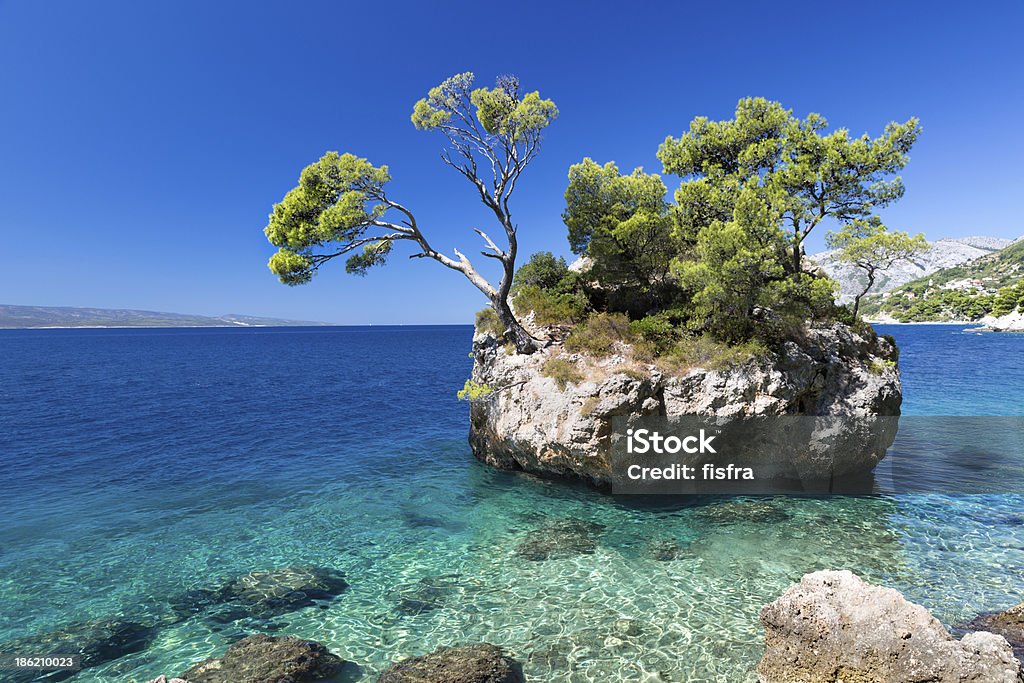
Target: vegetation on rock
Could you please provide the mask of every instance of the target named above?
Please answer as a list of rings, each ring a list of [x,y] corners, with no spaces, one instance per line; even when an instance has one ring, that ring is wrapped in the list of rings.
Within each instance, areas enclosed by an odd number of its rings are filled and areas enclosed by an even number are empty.
[[[520,316],[532,311],[534,326],[572,328],[549,336],[564,340],[565,351],[598,357],[620,353],[634,360],[678,369],[691,362],[722,366],[751,358],[801,335],[808,324],[856,323],[859,298],[852,311],[835,304],[836,283],[804,262],[803,241],[826,220],[838,225],[833,240],[851,260],[873,273],[890,261],[914,255],[924,239],[887,231],[877,212],[903,195],[903,184],[898,175],[919,132],[917,120],[889,124],[879,137],[853,137],[844,128],[826,133],[827,121],[815,113],[801,120],[778,103],[759,98],[740,99],[733,119],[720,122],[696,117],[682,136],[666,139],[657,152],[665,173],[681,178],[672,202],[662,177],[638,168],[624,175],[612,161],[602,165],[588,158],[570,168],[563,215],[570,247],[582,260],[572,268],[549,253],[536,254],[516,273],[513,302]]]

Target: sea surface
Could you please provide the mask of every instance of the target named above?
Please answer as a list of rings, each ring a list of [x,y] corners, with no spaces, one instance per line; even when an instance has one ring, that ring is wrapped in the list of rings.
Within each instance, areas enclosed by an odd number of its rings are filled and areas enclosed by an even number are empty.
[[[577,487],[492,470],[474,461],[466,443],[468,408],[454,398],[471,368],[471,327],[319,328],[0,330],[0,642],[45,633],[85,620],[117,618],[153,628],[149,646],[76,674],[68,681],[143,681],[218,654],[247,632],[289,633],[321,641],[352,664],[342,680],[371,682],[389,662],[451,644],[485,640],[507,648],[534,683],[646,681],[746,683],[764,647],[757,612],[808,571],[843,567],[900,590],[952,627],[982,611],[1018,604],[1024,593],[1024,497],[1019,495],[887,494],[853,497],[704,498],[671,504],[619,499]],[[1024,335],[975,334],[952,326],[877,326],[900,342],[907,416],[1024,416]],[[189,613],[181,608],[198,590],[218,588],[249,572],[293,566],[328,567],[342,572],[350,586],[339,597],[268,618],[218,616],[200,605]],[[593,551],[541,560],[516,549],[567,525],[592,531]],[[900,458],[915,457],[923,475],[947,482],[974,472],[969,451],[960,460],[896,442]]]

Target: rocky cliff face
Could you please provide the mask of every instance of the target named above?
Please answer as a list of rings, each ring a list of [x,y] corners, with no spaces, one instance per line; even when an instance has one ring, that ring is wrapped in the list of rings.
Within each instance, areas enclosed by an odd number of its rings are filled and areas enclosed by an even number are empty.
[[[620,355],[598,360],[567,354],[557,344],[532,355],[509,354],[490,334],[475,335],[473,380],[490,388],[492,393],[472,402],[470,443],[477,458],[496,467],[556,476],[573,476],[603,486],[613,481],[612,446],[623,425],[649,416],[671,418],[693,415],[727,421],[760,416],[814,416],[870,420],[875,416],[898,416],[902,398],[895,348],[887,339],[858,334],[846,326],[837,324],[809,331],[801,343],[787,342],[779,354],[725,369],[713,370],[696,367],[669,375],[653,365],[638,369]],[[816,478],[873,469],[895,437],[895,419],[883,429],[864,421],[819,426],[844,453],[838,460],[826,452],[796,454],[796,466],[789,476]],[[584,379],[562,386],[544,374],[543,365],[554,356],[574,364]],[[728,454],[731,461],[776,457],[768,443],[751,443],[749,452]]]
[[[765,654],[758,667],[759,681],[765,683],[1022,683],[1024,676],[1010,646],[1002,636],[983,631],[970,633],[956,641],[924,607],[908,602],[897,590],[869,585],[850,571],[822,571],[809,574],[777,600],[763,608],[760,619],[765,629]]]

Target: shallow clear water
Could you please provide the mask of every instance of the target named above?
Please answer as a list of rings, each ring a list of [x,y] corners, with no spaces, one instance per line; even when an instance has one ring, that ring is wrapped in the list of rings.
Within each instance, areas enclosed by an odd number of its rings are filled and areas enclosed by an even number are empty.
[[[523,665],[529,682],[749,681],[762,647],[758,611],[808,570],[845,567],[902,590],[951,626],[981,611],[1020,602],[1024,578],[1024,497],[1009,495],[967,496],[919,495],[821,498],[703,499],[675,505],[612,498],[585,489],[492,471],[474,461],[465,442],[467,409],[453,397],[470,370],[468,327],[190,330],[70,330],[0,331],[0,512],[0,642],[86,619],[117,615],[160,627],[150,647],[80,673],[71,682],[145,680],[217,654],[241,634],[261,630],[317,639],[361,668],[347,679],[372,681],[387,662],[448,644],[484,640],[505,646]],[[1024,335],[977,335],[946,326],[884,327],[901,342],[906,413],[921,415],[1024,415]],[[248,571],[314,564],[344,571],[351,588],[335,600],[262,621],[216,622],[203,613],[183,620],[173,612],[174,601],[191,589],[218,586]],[[531,562],[515,552],[520,542],[569,517],[601,524],[592,553]],[[655,560],[651,545],[674,540],[675,560]]]

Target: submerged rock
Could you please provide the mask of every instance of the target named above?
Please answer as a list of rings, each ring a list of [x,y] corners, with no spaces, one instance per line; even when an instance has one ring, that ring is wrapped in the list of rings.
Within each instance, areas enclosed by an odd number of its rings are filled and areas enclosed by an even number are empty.
[[[651,543],[648,547],[651,558],[657,561],[663,562],[674,561],[682,554],[685,549],[684,546],[674,539],[660,539]]]
[[[598,545],[597,537],[605,527],[597,523],[571,518],[552,521],[532,531],[516,546],[515,555],[531,561],[541,561],[564,558],[594,553]]]
[[[988,632],[969,633],[958,641],[923,607],[909,602],[896,590],[873,586],[848,571],[822,571],[809,574],[777,600],[761,609],[761,622],[765,629],[765,654],[758,666],[759,681],[765,683],[1020,683],[1024,677],[1010,647],[1002,637]]]
[[[741,446],[713,457],[709,461],[756,467],[780,479],[812,481],[871,471],[884,456],[895,436],[902,395],[895,347],[887,339],[837,324],[809,330],[800,342],[787,341],[775,355],[719,370],[694,367],[679,374],[666,374],[653,365],[642,368],[625,368],[621,357],[593,361],[588,365],[585,379],[561,387],[541,371],[546,361],[562,352],[559,344],[531,355],[508,354],[492,336],[478,332],[473,342],[473,380],[491,388],[491,393],[471,403],[470,443],[476,458],[497,468],[578,478],[605,488],[615,479],[612,463],[614,431],[626,423],[633,427],[643,419],[694,417],[716,420],[716,425],[742,425],[747,421],[779,416],[813,416],[821,419],[807,425],[809,445],[780,430],[768,439],[733,439]]]
[[[1024,602],[1005,611],[981,615],[967,624],[966,630],[987,630],[1002,636],[1009,642],[1019,660],[1024,661]]]
[[[519,666],[498,647],[487,643],[481,643],[450,647],[443,647],[427,655],[412,658],[393,664],[377,679],[377,683],[523,683],[524,679]]]
[[[459,577],[455,575],[437,576],[425,577],[414,583],[398,587],[398,600],[396,606],[396,612],[403,616],[414,616],[444,608],[451,597],[459,591]]]
[[[225,623],[245,618],[266,619],[288,613],[327,600],[334,599],[349,587],[341,573],[331,568],[308,566],[292,566],[273,570],[255,571],[237,578],[219,588],[192,590],[172,602],[173,611],[180,620],[201,614],[212,620]]]
[[[695,514],[703,521],[715,524],[760,523],[766,524],[781,522],[790,519],[791,514],[781,506],[770,501],[754,500],[736,500],[716,503],[699,509]]]
[[[61,655],[80,654],[83,669],[97,666],[143,650],[148,647],[155,637],[157,629],[137,622],[114,618],[104,618],[70,624],[52,632],[31,636],[4,643],[0,648],[0,654]],[[38,678],[38,672],[24,671],[7,671],[11,681],[30,681]],[[72,676],[77,672],[70,670],[48,672],[46,680],[51,681],[63,680]]]
[[[303,683],[331,679],[342,671],[345,662],[320,643],[291,636],[270,636],[261,634],[244,638],[228,648],[223,657],[205,660],[191,667],[179,676],[189,683]]]
[[[226,587],[226,595],[231,599],[246,605],[252,613],[260,615],[278,615],[311,605],[317,600],[329,600],[335,598],[347,589],[348,585],[341,573],[331,568],[298,566],[266,571],[254,571],[237,579]]]

